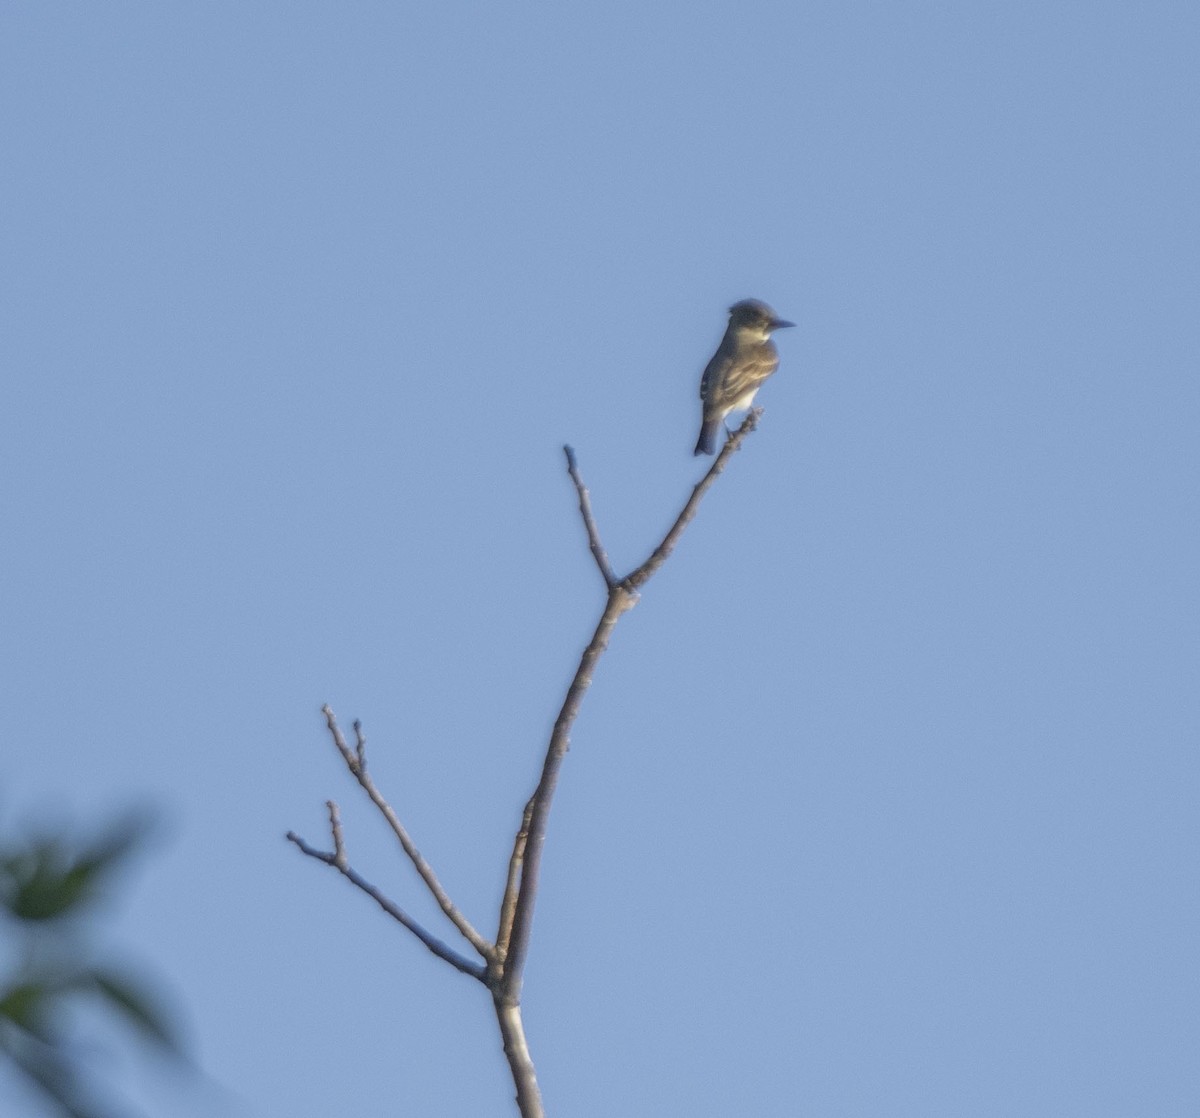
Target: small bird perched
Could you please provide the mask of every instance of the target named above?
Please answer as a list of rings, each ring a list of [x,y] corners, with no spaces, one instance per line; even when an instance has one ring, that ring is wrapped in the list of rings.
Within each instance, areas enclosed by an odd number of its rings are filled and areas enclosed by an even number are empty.
[[[759,300],[745,299],[730,307],[728,325],[724,337],[704,371],[700,388],[702,404],[702,426],[694,454],[715,454],[718,433],[727,415],[732,411],[749,407],[759,387],[778,368],[779,356],[770,336],[774,330],[795,326],[790,322],[779,319],[771,307]]]

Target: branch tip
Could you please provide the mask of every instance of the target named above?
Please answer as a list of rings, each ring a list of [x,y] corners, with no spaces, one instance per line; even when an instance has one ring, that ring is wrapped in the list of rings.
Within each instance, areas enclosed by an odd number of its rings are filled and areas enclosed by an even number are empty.
[[[573,449],[568,444],[563,447],[569,474],[575,486],[591,549],[608,589],[607,602],[592,637],[581,658],[553,728],[539,782],[529,802],[510,857],[497,942],[497,961],[503,972],[498,991],[515,1005],[521,990],[523,971],[528,954],[548,816],[562,762],[569,748],[570,734],[598,661],[606,650],[611,632],[622,614],[638,603],[640,588],[654,575],[670,555],[707,492],[745,438],[756,427],[762,409],[752,409],[737,431],[733,432],[707,472],[698,483],[673,524],[647,560],[623,579],[616,579],[601,545],[587,490],[582,481]]]
[[[581,477],[573,449],[569,446],[564,446],[569,475],[575,487],[579,503],[580,511],[588,538],[589,547],[606,586],[610,590],[619,583],[600,539],[599,532],[590,503],[590,495]]]
[[[344,871],[348,864],[345,846],[344,837],[339,808],[335,801],[329,800],[326,805],[328,810],[332,840],[334,845],[333,863],[337,868]]]

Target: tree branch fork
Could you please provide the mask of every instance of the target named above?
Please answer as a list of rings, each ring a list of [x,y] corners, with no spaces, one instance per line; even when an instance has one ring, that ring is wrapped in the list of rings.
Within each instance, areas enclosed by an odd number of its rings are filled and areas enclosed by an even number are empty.
[[[351,746],[328,704],[322,710],[331,740],[349,772],[384,819],[428,891],[459,936],[476,957],[439,939],[355,870],[349,861],[338,803],[327,801],[332,852],[318,849],[290,830],[285,837],[303,854],[335,869],[424,945],[433,955],[487,987],[494,1003],[505,1052],[516,1085],[518,1109],[523,1118],[545,1118],[519,1011],[523,977],[529,950],[549,814],[571,732],[598,663],[621,616],[638,603],[641,589],[669,558],[704,497],[758,421],[762,409],[753,409],[728,439],[708,471],[696,485],[667,533],[644,562],[622,577],[613,572],[572,447],[563,446],[568,473],[575,488],[589,549],[606,588],[606,602],[566,693],[552,731],[538,784],[525,806],[509,858],[496,935],[490,940],[479,932],[453,901],[368,772],[365,736],[360,721],[353,722],[354,742]]]

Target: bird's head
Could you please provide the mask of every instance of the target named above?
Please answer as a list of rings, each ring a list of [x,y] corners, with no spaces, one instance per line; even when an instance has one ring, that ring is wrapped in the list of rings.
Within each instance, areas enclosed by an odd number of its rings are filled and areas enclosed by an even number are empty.
[[[746,299],[734,304],[730,309],[730,325],[736,328],[742,328],[759,334],[764,338],[769,336],[772,331],[782,328],[794,327],[794,323],[779,318],[771,307],[762,301],[754,299]]]

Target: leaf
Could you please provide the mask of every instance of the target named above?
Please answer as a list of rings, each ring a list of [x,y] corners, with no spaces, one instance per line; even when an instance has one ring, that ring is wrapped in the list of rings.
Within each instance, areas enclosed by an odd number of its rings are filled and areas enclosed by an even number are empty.
[[[126,975],[110,970],[94,970],[91,976],[95,989],[115,1008],[147,1039],[176,1056],[183,1056],[182,1047],[173,1027],[168,1021],[165,1013],[156,1006],[147,992]]]
[[[50,1015],[50,993],[43,983],[25,982],[11,986],[0,999],[0,1014],[27,1032],[45,1041],[49,1040],[47,1022]]]
[[[27,847],[0,860],[0,899],[16,918],[31,921],[48,921],[75,914],[95,899],[102,878],[127,860],[137,847],[146,831],[145,819],[132,815],[115,824],[95,840],[73,854],[58,837],[32,841]]]
[[[59,865],[59,851],[48,846],[35,850],[18,871],[17,884],[9,902],[10,911],[20,919],[36,921],[54,919],[69,913],[85,902],[85,891],[89,883],[87,875]]]

